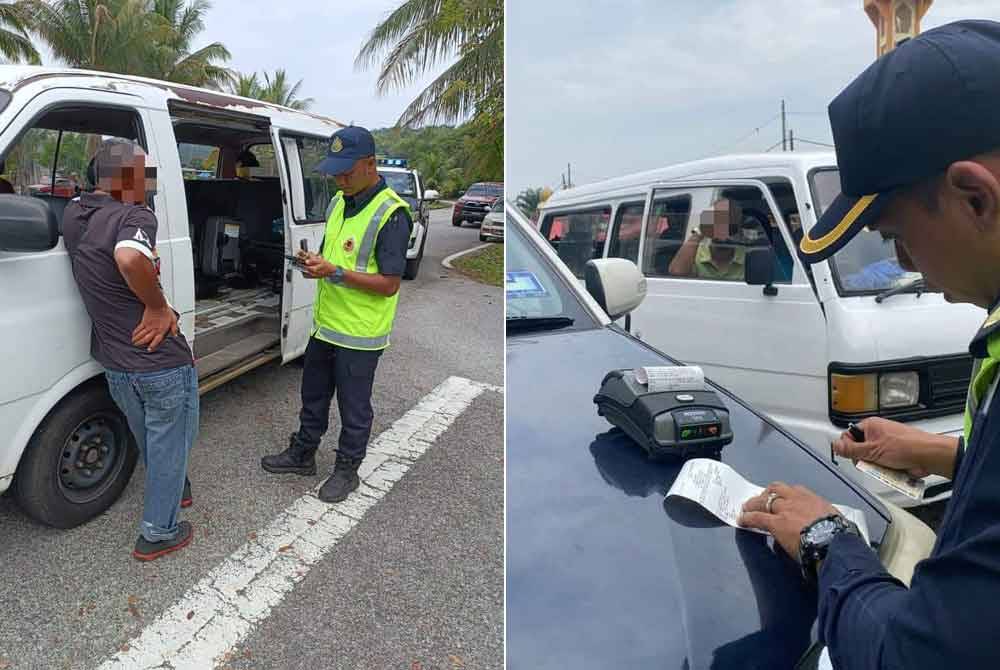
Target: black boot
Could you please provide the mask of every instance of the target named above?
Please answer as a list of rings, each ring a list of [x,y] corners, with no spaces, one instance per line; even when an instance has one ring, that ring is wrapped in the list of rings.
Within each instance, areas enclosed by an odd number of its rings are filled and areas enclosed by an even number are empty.
[[[303,476],[311,476],[316,474],[315,456],[316,448],[310,448],[302,445],[299,441],[296,433],[292,433],[290,438],[289,447],[284,451],[278,454],[264,456],[261,460],[261,466],[265,471],[276,474],[297,474]]]
[[[338,454],[336,460],[333,473],[322,486],[318,495],[319,499],[325,502],[332,503],[340,502],[346,499],[352,491],[358,488],[360,482],[357,471],[363,459],[354,459]]]

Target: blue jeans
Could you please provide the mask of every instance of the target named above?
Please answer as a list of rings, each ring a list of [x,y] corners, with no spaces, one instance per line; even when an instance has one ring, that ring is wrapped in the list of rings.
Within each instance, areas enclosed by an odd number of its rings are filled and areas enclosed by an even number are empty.
[[[148,373],[106,371],[111,396],[126,417],[141,454],[145,469],[145,491],[143,516],[139,531],[146,540],[155,542],[173,539],[178,533],[177,519],[187,468],[188,454],[197,434],[199,417],[199,396],[196,370],[191,364],[186,366]]]

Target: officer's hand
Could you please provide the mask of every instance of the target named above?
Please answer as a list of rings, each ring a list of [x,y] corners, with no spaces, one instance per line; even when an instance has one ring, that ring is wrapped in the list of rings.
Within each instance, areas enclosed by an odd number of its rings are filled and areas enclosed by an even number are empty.
[[[335,266],[327,261],[321,255],[308,253],[304,258],[305,276],[315,279],[320,279],[333,274],[335,270]]]
[[[173,310],[168,306],[161,310],[156,310],[145,307],[142,320],[134,330],[132,336],[133,344],[140,347],[147,346],[147,351],[152,352],[158,348],[168,333],[175,336],[178,334],[178,318]]]
[[[799,543],[801,531],[816,520],[839,512],[828,502],[803,486],[791,486],[781,482],[775,482],[767,486],[761,494],[746,501],[739,521],[741,526],[763,530],[771,534],[786,553],[795,560],[799,560]],[[767,501],[772,493],[776,494],[769,513],[767,509]]]
[[[862,460],[894,469],[907,471],[911,476],[922,478],[934,471],[928,460],[932,447],[927,443],[939,437],[894,421],[873,417],[862,421],[857,425],[864,433],[864,441],[858,442],[854,440],[849,431],[845,431],[832,445],[835,454],[855,461]]]

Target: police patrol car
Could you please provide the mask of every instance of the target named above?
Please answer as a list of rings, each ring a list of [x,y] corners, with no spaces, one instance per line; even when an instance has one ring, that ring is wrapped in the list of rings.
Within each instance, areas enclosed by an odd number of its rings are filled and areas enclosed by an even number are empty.
[[[429,223],[429,203],[439,198],[439,192],[431,189],[425,190],[417,170],[409,168],[405,158],[378,157],[377,161],[379,174],[384,177],[389,187],[409,204],[413,217],[413,226],[407,252],[407,262],[403,277],[407,279],[415,279],[417,275],[424,251]]]

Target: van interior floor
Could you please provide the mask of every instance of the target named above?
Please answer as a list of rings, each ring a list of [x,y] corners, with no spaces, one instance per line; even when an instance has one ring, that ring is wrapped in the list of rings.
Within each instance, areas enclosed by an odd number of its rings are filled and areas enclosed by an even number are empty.
[[[247,289],[234,289],[222,288],[217,295],[211,298],[197,300],[195,320],[195,357],[199,380],[235,365],[280,344],[280,297],[269,288],[256,287]]]

